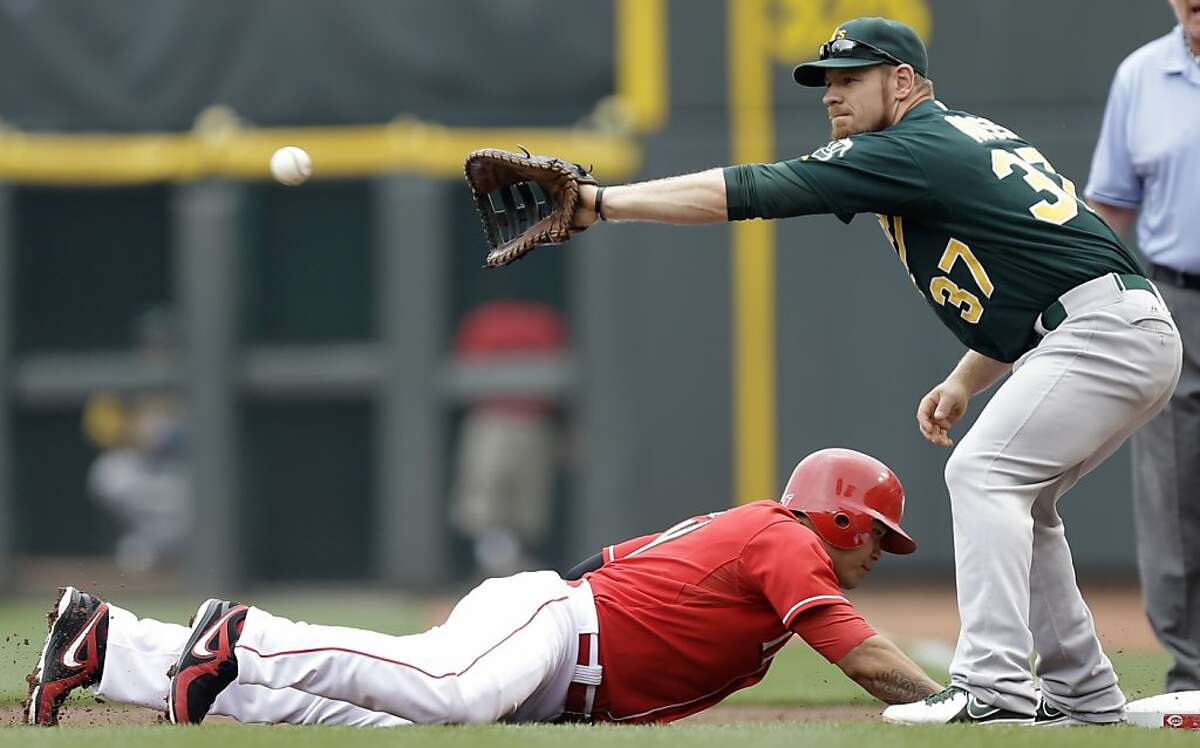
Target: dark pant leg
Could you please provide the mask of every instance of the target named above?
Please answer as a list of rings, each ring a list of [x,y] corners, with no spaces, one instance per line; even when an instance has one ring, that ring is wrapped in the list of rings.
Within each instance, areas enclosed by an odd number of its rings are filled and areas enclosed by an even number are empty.
[[[1177,322],[1183,342],[1183,370],[1178,387],[1168,406],[1132,438],[1135,521],[1139,570],[1148,616],[1157,637],[1173,656],[1174,663],[1166,678],[1166,691],[1200,690],[1200,292],[1158,284]]]

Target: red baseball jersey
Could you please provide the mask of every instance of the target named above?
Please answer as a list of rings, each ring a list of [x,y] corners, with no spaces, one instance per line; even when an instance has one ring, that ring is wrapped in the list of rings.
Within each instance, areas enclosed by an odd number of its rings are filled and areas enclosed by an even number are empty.
[[[586,576],[594,593],[600,629],[599,644],[603,678],[592,713],[594,719],[624,722],[669,722],[706,709],[735,691],[752,685],[763,679],[776,653],[796,633],[833,663],[875,633],[849,603],[839,587],[831,561],[816,535],[784,507],[773,501],[759,501],[726,511],[693,517],[661,533],[638,538],[603,549],[604,566]]]

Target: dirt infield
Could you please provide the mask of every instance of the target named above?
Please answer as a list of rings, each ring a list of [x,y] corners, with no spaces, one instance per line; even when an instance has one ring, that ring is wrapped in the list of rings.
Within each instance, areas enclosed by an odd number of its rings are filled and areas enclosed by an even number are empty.
[[[851,600],[864,617],[884,633],[900,641],[934,640],[951,645],[956,642],[959,625],[954,587],[943,586],[872,589],[851,593]],[[1085,586],[1083,590],[1085,599],[1093,614],[1099,635],[1106,649],[1123,649],[1153,651],[1160,649],[1146,618],[1140,592],[1136,586]]]
[[[785,707],[781,706],[720,705],[683,721],[695,723],[714,724],[789,722],[869,722],[878,720],[881,707],[862,706]],[[148,709],[118,705],[79,702],[66,705],[60,713],[61,725],[65,727],[82,728],[158,724],[165,721],[165,716]],[[19,707],[10,705],[0,708],[0,725],[7,727],[20,726],[23,722],[23,713]],[[209,721],[216,723],[233,721],[220,717],[211,717]]]
[[[127,706],[102,704],[87,699],[92,702],[67,703],[60,712],[60,723],[66,727],[103,727],[119,725],[156,724],[166,717],[150,710]],[[16,705],[5,705],[0,708],[0,725],[10,727],[23,725],[24,717],[22,708]]]

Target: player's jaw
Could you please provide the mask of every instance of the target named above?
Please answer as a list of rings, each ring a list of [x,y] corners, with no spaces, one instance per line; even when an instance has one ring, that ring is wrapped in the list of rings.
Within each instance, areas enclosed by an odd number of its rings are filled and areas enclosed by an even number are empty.
[[[882,65],[868,68],[836,69],[828,71],[826,77],[826,92],[822,99],[826,107],[831,126],[831,139],[836,140],[859,134],[881,130],[887,126],[886,116],[887,104],[885,77],[881,73]]]
[[[844,589],[853,589],[859,586],[878,561],[882,553],[881,544],[887,530],[881,523],[876,522],[871,540],[859,548],[847,550],[827,547],[840,587]]]
[[[863,129],[854,127],[854,116],[852,112],[846,111],[839,111],[831,109],[828,114],[831,125],[831,132],[830,136],[831,140],[836,140],[852,136],[865,131]]]
[[[828,114],[831,126],[831,140],[837,140],[869,132],[872,132],[883,129],[870,123],[859,113],[847,110],[831,110]]]

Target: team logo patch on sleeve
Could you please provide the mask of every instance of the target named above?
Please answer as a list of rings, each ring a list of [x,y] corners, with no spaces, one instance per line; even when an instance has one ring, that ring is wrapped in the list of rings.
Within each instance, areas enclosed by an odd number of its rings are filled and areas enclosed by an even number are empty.
[[[826,145],[813,152],[810,157],[818,160],[827,162],[835,158],[842,158],[854,145],[852,139],[846,138],[837,140],[831,141]]]

